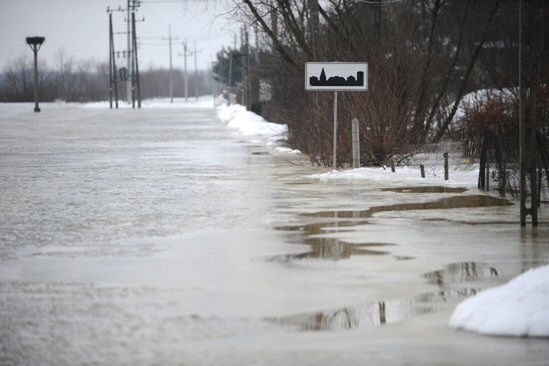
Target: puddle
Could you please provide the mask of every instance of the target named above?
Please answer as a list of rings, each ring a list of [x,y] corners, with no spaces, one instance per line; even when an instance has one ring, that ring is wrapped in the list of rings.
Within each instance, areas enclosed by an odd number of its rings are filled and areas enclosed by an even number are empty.
[[[363,306],[342,308],[336,310],[305,314],[299,314],[285,317],[269,318],[265,320],[283,326],[294,327],[301,331],[341,331],[361,328],[374,327],[397,323],[421,315],[439,311],[444,303],[452,299],[461,299],[475,295],[480,289],[467,287],[449,288],[444,288],[446,284],[464,283],[479,279],[489,279],[499,275],[499,270],[487,264],[475,262],[450,263],[444,269],[427,273],[422,276],[430,283],[440,286],[440,291],[421,294],[411,299],[386,300],[369,303]]]
[[[385,188],[381,191],[389,191],[399,193],[462,193],[467,191],[469,189],[462,187],[456,187],[434,186],[417,186],[413,187],[407,187],[389,188]]]
[[[307,252],[302,253],[274,256],[266,259],[267,261],[276,262],[274,261],[281,262],[297,259],[314,259],[337,260],[350,258],[351,256],[358,255],[366,255],[373,256],[390,254],[385,251],[370,249],[375,247],[389,246],[394,244],[382,243],[347,243],[338,239],[330,238],[308,238],[303,243],[311,246],[311,250]]]
[[[454,196],[423,203],[409,203],[381,206],[375,206],[363,211],[324,211],[313,213],[302,214],[303,216],[314,217],[360,218],[366,218],[371,217],[374,213],[393,211],[427,210],[444,209],[469,208],[473,208],[497,206],[507,206],[513,204],[505,199],[483,195],[471,195],[469,196]]]
[[[250,154],[252,155],[271,155],[267,152],[254,152],[252,153]]]
[[[412,256],[394,256],[394,258],[398,261],[403,261],[412,260],[416,258]]]
[[[310,246],[312,250],[302,253],[292,254],[269,257],[267,260],[272,262],[276,261],[283,262],[295,259],[313,258],[331,260],[347,259],[354,255],[385,255],[390,253],[385,251],[372,249],[373,248],[395,245],[388,243],[378,243],[374,242],[352,243],[346,242],[337,238],[314,237],[315,235],[347,231],[345,228],[367,223],[367,221],[345,221],[316,223],[304,225],[288,226],[283,226],[275,227],[275,229],[285,231],[298,233],[298,236],[290,241],[300,244],[306,244]]]
[[[313,183],[310,182],[285,182],[286,185],[309,185]]]
[[[266,258],[270,261],[288,261],[294,259],[312,258],[333,260],[346,259],[356,255],[385,255],[390,253],[384,251],[367,249],[367,247],[392,244],[385,243],[379,244],[366,242],[362,243],[348,243],[336,238],[318,238],[314,235],[348,231],[346,228],[369,223],[363,219],[371,217],[374,213],[392,211],[424,210],[483,207],[496,206],[506,206],[511,204],[508,200],[484,195],[474,195],[470,196],[456,196],[444,198],[434,201],[422,203],[410,203],[381,206],[375,206],[367,210],[359,211],[326,211],[301,214],[301,216],[333,219],[333,221],[290,226],[279,226],[274,229],[297,233],[297,237],[293,241],[297,243],[311,245],[311,250],[304,253],[284,255]],[[398,261],[410,260],[414,257],[394,257]]]
[[[301,314],[282,317],[264,319],[281,326],[293,327],[300,331],[342,331],[360,328],[368,328],[382,326],[401,322],[414,317],[438,311],[442,304],[453,298],[466,298],[477,293],[479,289],[467,288],[444,290],[434,293],[421,294],[411,299],[391,300],[368,303],[364,306],[343,308],[331,311],[326,311],[308,314]]]
[[[447,265],[444,269],[426,273],[424,276],[427,279],[428,283],[435,284],[441,287],[444,287],[451,284],[468,282],[478,280],[490,279],[499,275],[499,271],[495,268],[485,263],[471,262],[462,262],[458,263],[454,263]]]

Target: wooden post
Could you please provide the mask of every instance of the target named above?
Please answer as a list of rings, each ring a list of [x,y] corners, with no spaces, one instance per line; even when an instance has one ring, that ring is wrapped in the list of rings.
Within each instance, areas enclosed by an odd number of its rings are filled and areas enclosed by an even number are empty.
[[[449,175],[448,158],[448,153],[446,152],[443,154],[444,158],[444,172],[445,180],[449,180]]]
[[[353,168],[360,168],[360,150],[359,127],[359,123],[358,119],[354,118],[352,121],[352,162]]]
[[[109,108],[112,109],[113,107],[113,40],[112,17],[112,13],[109,13]]]
[[[422,163],[420,166],[421,177],[424,178],[425,178],[425,173],[424,166]]]
[[[338,102],[338,92],[334,90],[334,100],[333,121],[333,158],[332,169],[335,170],[337,169],[337,124]]]
[[[391,172],[395,173],[395,164],[393,159],[392,158],[390,163],[391,165]]]
[[[520,157],[520,220],[521,226],[526,226],[526,216],[530,214],[533,227],[538,225],[537,201],[537,150],[535,134],[537,133],[537,88],[539,68],[539,49],[542,47],[536,34],[535,24],[536,6],[537,2],[532,0],[521,0],[519,4],[519,75],[520,104],[519,115]],[[526,198],[529,190],[530,196],[530,207],[526,207]],[[528,190],[526,182],[527,176],[529,185]]]
[[[486,185],[485,190],[488,191],[490,190],[490,162],[491,164],[490,157],[490,149],[488,149],[486,153]]]

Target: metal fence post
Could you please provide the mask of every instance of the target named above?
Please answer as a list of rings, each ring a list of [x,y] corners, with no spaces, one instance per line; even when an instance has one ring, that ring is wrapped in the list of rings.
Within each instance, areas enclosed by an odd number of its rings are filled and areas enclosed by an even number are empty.
[[[353,168],[360,168],[360,150],[359,127],[359,122],[357,118],[352,119],[352,162]]]
[[[335,91],[334,92],[334,102],[333,121],[334,127],[333,136],[333,164],[332,169],[335,170],[337,169],[337,123],[338,101],[338,94],[337,90]]]
[[[448,156],[449,156],[447,152],[446,152],[443,154],[444,158],[444,172],[445,180],[449,180],[449,173],[448,160]]]

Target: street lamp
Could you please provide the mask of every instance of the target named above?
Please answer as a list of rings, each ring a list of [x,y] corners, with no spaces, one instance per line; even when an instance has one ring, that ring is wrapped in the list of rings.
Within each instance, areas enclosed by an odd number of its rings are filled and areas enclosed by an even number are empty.
[[[38,74],[37,55],[40,48],[45,39],[44,37],[33,36],[35,37],[27,37],[26,42],[32,50],[34,54],[34,97],[35,105],[34,112],[40,112],[38,101]]]

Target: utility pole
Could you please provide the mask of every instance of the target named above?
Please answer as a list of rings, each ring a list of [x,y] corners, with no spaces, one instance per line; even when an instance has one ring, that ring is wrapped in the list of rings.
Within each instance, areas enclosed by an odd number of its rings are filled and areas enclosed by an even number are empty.
[[[537,103],[540,63],[540,55],[541,41],[536,35],[536,12],[539,2],[534,0],[520,0],[519,5],[519,74],[520,103],[519,116],[520,160],[520,220],[521,226],[526,226],[526,216],[530,214],[532,226],[538,226],[538,206],[539,202],[537,182],[537,157],[538,151],[536,137],[538,130],[538,112]],[[530,207],[526,208],[526,198],[529,190],[530,198]],[[529,186],[527,188],[527,177]]]
[[[251,105],[250,100],[250,56],[249,39],[249,35],[247,27],[245,27],[245,42],[246,68],[246,106],[247,110],[250,110]]]
[[[112,13],[109,12],[109,8],[107,8],[107,10],[109,17],[109,106],[111,110],[113,107],[113,40],[112,17]]]
[[[184,53],[183,51],[184,61],[184,88],[185,102],[189,101],[188,100],[188,82],[187,63],[187,54],[188,56],[187,50],[187,46],[186,41],[183,45]]]
[[[141,108],[141,100],[140,79],[138,63],[138,50],[137,45],[136,26],[135,11],[132,11],[132,24],[133,46],[134,53],[133,58],[133,65],[135,72],[134,79],[132,79],[136,88],[135,87],[134,93],[134,97],[132,100],[132,107],[135,99],[135,92],[137,95],[138,108]]]
[[[27,37],[26,42],[29,46],[33,52],[34,56],[34,97],[35,105],[34,112],[40,112],[38,97],[38,66],[37,55],[39,50],[45,39],[44,37],[38,37]]]
[[[127,23],[127,53],[126,51],[127,57],[127,70],[131,78],[131,61],[130,57],[131,53],[131,43],[130,20],[130,11],[131,1],[133,0],[127,0],[127,19],[126,17]],[[132,92],[131,83],[131,79],[128,78],[126,82],[126,90],[127,92],[126,99],[129,104],[131,102]]]
[[[175,40],[179,39],[179,37],[172,37],[171,30],[171,25],[169,25],[169,33],[168,38],[166,38],[162,37],[162,40],[168,40],[169,44],[169,87],[170,103],[173,103],[173,72],[172,51],[172,41]]]
[[[115,12],[123,12],[124,10],[120,7],[117,9],[112,9],[109,7],[107,7],[107,12],[109,15],[109,63],[110,67],[109,72],[110,78],[109,89],[109,93],[110,107],[112,110],[112,98],[114,93],[115,106],[118,110],[119,106],[118,83],[118,70],[116,64],[116,52],[114,42],[114,35],[112,15]]]
[[[201,50],[197,52],[196,41],[194,41],[194,79],[195,97],[198,102],[198,82],[197,63],[197,53],[202,52]]]
[[[111,110],[113,107],[113,92],[114,94],[115,106],[118,110],[118,93],[117,76],[117,72],[115,52],[113,30],[112,16],[112,12],[108,7],[107,11],[109,14],[109,104]]]
[[[193,55],[191,54],[193,53],[189,53],[187,49],[187,45],[186,41],[182,43],[183,51],[183,53],[178,55],[185,57],[184,58],[184,93],[186,103],[188,100],[188,81],[187,62],[187,56]]]

